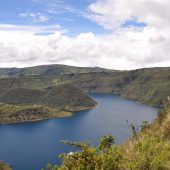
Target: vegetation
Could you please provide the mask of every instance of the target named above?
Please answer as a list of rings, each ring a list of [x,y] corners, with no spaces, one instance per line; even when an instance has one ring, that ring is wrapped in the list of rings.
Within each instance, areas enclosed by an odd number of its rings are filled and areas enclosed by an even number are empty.
[[[62,111],[56,108],[46,107],[48,106],[36,105],[10,105],[8,104],[0,103],[0,123],[11,123],[20,122],[31,121],[40,120],[53,117],[64,117],[71,116],[72,114],[72,113],[64,111]]]
[[[0,160],[0,170],[12,170],[12,168],[10,167],[11,166],[6,163]]]
[[[62,165],[60,166],[48,164],[46,168],[49,170],[170,170],[170,144],[169,146],[170,139],[170,109],[164,109],[160,111],[157,119],[149,126],[145,121],[141,131],[141,132],[133,134],[133,136],[125,143],[121,145],[114,145],[114,138],[110,135],[102,137],[99,143],[98,147],[94,147],[85,142],[74,142],[64,141],[65,144],[70,144],[81,149],[81,151],[72,152],[68,154],[64,154],[60,156],[63,160]],[[134,131],[131,132],[134,133]]]
[[[92,70],[94,71],[81,71],[79,70],[84,70],[85,68],[78,68],[74,67],[74,68],[67,66],[53,65],[51,66],[42,66],[30,68],[25,68],[29,74],[15,74],[10,76],[10,74],[6,77],[0,79],[0,89],[1,93],[18,88],[19,89],[25,89],[42,90],[51,86],[55,86],[64,83],[70,83],[74,85],[87,92],[107,92],[111,93],[118,94],[126,98],[135,100],[146,103],[152,105],[162,106],[162,103],[166,96],[170,96],[170,67],[164,68],[154,68],[142,69],[130,71],[120,71],[106,70],[94,68]],[[58,73],[58,69],[60,70],[62,66],[62,71]],[[73,71],[74,69],[79,71],[77,71]],[[3,72],[0,73],[3,75]],[[87,68],[88,70],[91,68]]]
[[[89,97],[80,89],[70,84],[65,83],[53,87],[49,87],[43,90],[23,89],[16,89],[10,90],[4,93],[0,96],[0,123],[12,123],[17,122],[30,121],[39,120],[51,117],[63,117],[73,115],[69,112],[80,110],[88,109],[94,107],[97,103]]]
[[[95,106],[96,102],[93,100],[79,88],[71,84],[65,83],[63,83],[56,86],[49,87],[45,89],[41,90],[37,90],[20,88],[10,90],[1,94],[0,97],[0,102],[3,103],[20,105],[23,104],[36,104],[59,108],[62,110],[66,110],[73,111],[78,110],[91,108]]]

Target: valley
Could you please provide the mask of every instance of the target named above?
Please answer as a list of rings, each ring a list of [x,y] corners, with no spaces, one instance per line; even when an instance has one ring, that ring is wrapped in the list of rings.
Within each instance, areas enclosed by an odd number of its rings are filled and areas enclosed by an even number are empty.
[[[57,129],[53,125],[53,124],[65,122],[61,127],[57,125],[59,129],[59,133],[63,133],[64,137],[68,135],[67,133],[68,129],[74,129],[74,135],[76,135],[76,131],[83,133],[84,129],[89,129],[87,134],[82,135],[92,140],[94,135],[95,137],[95,144],[98,137],[102,135],[101,131],[97,136],[93,134],[99,131],[95,128],[100,124],[99,129],[105,129],[104,131],[108,133],[110,132],[107,128],[112,129],[112,124],[115,120],[120,123],[114,127],[114,130],[122,131],[123,136],[119,136],[120,133],[110,130],[117,135],[119,143],[122,142],[130,136],[130,130],[126,131],[127,127],[125,123],[129,119],[138,126],[142,123],[141,121],[148,120],[149,122],[155,118],[156,109],[150,110],[150,106],[164,107],[169,107],[170,85],[170,68],[150,68],[127,71],[122,71],[110,70],[99,68],[78,68],[70,66],[60,65],[52,65],[50,66],[38,66],[30,68],[19,69],[15,68],[11,68],[1,69],[0,80],[0,124],[14,124],[13,126],[17,128],[18,123],[25,122],[32,122],[52,118],[59,118],[49,121],[49,126],[52,126],[55,132]],[[67,116],[69,121],[73,120],[73,124],[68,123],[72,126],[68,128],[67,121]],[[100,103],[103,97],[95,97],[105,95],[109,97]],[[0,166],[3,166],[3,170],[9,166],[4,163],[0,163]],[[46,123],[42,121],[44,132],[46,132]],[[13,159],[7,159],[7,162],[14,164]],[[49,138],[56,135],[53,133],[49,133]],[[26,165],[29,170],[29,166],[25,162],[22,166]],[[85,122],[80,124],[76,121],[77,119],[81,122]],[[125,98],[130,100],[126,104]],[[139,105],[140,109],[134,110]],[[25,128],[30,125],[24,124]],[[17,170],[20,165],[17,163]],[[7,140],[4,135],[3,140]],[[139,103],[150,105],[146,106]],[[116,100],[114,100],[114,95],[116,96]],[[113,112],[113,110],[117,110],[118,112]],[[6,155],[4,150],[2,154]],[[123,116],[119,115],[124,112]],[[119,122],[120,118],[124,119]],[[75,136],[76,140],[80,139]],[[85,125],[89,126],[81,128]],[[36,132],[34,136],[38,136]],[[48,144],[53,146],[56,144]],[[29,153],[28,149],[25,153]],[[40,163],[36,165],[40,167]],[[58,119],[63,117],[63,120]],[[35,140],[36,147],[38,146]],[[53,149],[48,152],[51,153]],[[61,165],[64,166],[65,162]]]

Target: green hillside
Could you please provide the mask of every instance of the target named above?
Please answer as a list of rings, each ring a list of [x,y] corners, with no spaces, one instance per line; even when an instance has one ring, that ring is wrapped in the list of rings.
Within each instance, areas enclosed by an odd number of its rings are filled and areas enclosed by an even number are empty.
[[[71,83],[83,90],[87,92],[106,92],[118,94],[124,97],[142,102],[153,105],[160,105],[163,99],[170,95],[170,68],[169,67],[165,68],[154,68],[142,69],[130,71],[98,72],[89,73],[61,74],[60,75],[56,74],[48,76],[43,75],[29,76],[12,77],[0,78],[0,93],[8,91],[14,89],[18,88],[42,90],[51,86],[55,86],[62,83]],[[43,67],[45,66],[40,66]]]
[[[88,109],[94,107],[97,103],[89,97],[82,90],[75,86],[67,83],[63,83],[56,86],[49,87],[43,90],[24,89],[22,88],[13,89],[5,92],[0,95],[0,102],[3,103],[17,105],[32,105],[36,104],[45,106],[52,107],[65,111],[72,111]]]
[[[121,95],[122,96],[126,98],[135,100],[149,104],[154,105],[160,105],[162,101],[163,100],[168,96],[170,96],[170,68],[151,68],[149,69],[142,69],[130,71],[126,71],[109,73],[103,72],[105,73],[93,73],[80,75],[76,75],[72,76],[64,75],[60,78],[60,82],[62,80],[70,82],[71,81],[72,82],[77,86],[89,92],[110,92]]]
[[[64,84],[58,84],[60,85],[50,87],[43,90],[43,94],[41,97],[39,102],[45,105],[53,107],[57,107],[56,106],[64,110],[74,111],[78,110],[82,110],[92,108],[98,104],[93,100],[86,94],[85,95],[84,91],[77,87],[73,85],[66,83],[62,83]]]

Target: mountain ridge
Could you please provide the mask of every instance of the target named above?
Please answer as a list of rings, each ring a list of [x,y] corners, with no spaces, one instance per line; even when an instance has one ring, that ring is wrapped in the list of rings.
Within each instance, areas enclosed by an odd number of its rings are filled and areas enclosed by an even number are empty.
[[[81,67],[71,66],[58,64],[54,64],[52,65],[42,65],[29,67],[19,68],[15,67],[11,68],[0,68],[0,77],[7,77],[24,76],[42,75],[50,75],[71,74],[82,73],[99,72],[104,72],[102,71],[111,72],[115,70],[113,70],[97,67]]]
[[[152,105],[157,106],[161,105],[162,101],[168,96],[170,96],[170,67],[163,68],[147,68],[129,71],[122,71],[104,72],[106,71],[98,72],[94,72],[70,74],[65,74],[43,75],[22,76],[12,77],[6,77],[0,78],[0,89],[1,93],[13,89],[17,88],[21,88],[41,90],[49,87],[50,86],[55,86],[62,83],[70,83],[89,93],[94,92],[109,93],[118,94],[128,99],[132,99],[141,102]]]

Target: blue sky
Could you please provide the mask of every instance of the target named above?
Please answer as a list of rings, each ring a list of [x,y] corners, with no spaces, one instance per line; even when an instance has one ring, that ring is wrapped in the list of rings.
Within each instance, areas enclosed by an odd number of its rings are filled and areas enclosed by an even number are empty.
[[[88,8],[89,5],[95,1],[93,0],[1,0],[0,11],[0,24],[24,25],[32,25],[37,26],[44,25],[42,26],[55,25],[60,25],[62,29],[66,29],[68,31],[67,34],[72,35],[76,35],[83,32],[92,32],[96,34],[101,34],[108,33],[111,31],[103,28],[103,27],[91,20],[86,17],[89,13]],[[122,27],[127,27],[133,25],[133,26],[142,27],[146,25],[143,23],[138,22],[134,19],[135,20],[127,20],[123,25],[122,23]]]
[[[25,25],[47,25],[45,26],[52,25],[59,25],[64,29],[68,30],[69,35],[70,34],[78,34],[82,32],[88,32],[103,33],[107,32],[105,29],[95,23],[95,22],[91,21],[85,17],[89,4],[93,1],[89,0],[80,0],[82,1],[74,0],[20,0],[1,0],[0,11],[0,23],[2,24]],[[46,19],[42,20],[38,17],[43,17]]]

